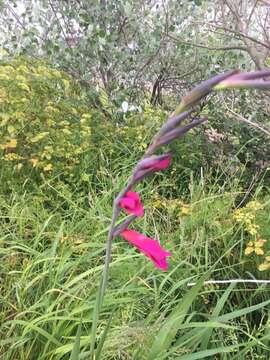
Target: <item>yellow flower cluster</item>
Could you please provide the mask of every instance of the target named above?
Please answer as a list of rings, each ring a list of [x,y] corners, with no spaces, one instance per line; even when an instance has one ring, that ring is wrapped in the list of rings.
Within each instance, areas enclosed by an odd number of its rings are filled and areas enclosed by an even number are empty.
[[[7,100],[7,94],[5,90],[4,89],[0,89],[0,104],[3,103],[5,103]]]
[[[261,271],[265,271],[269,269],[270,267],[270,256],[266,256],[265,259],[267,261],[265,261],[258,266],[258,270]]]
[[[244,207],[240,209],[235,210],[234,214],[233,215],[234,220],[239,223],[243,223],[246,231],[251,235],[254,236],[258,235],[259,227],[259,226],[255,224],[255,222],[256,212],[261,209],[262,209],[262,205],[257,201],[251,201]]]
[[[12,161],[21,160],[22,158],[21,156],[15,153],[12,152],[4,155],[4,160],[7,161]]]
[[[256,213],[264,207],[257,201],[250,201],[246,206],[240,209],[235,210],[233,217],[236,222],[243,224],[245,230],[250,236],[254,237],[254,241],[249,241],[245,250],[245,255],[248,256],[252,254],[259,256],[264,256],[264,261],[258,265],[258,271],[264,271],[270,269],[270,255],[265,253],[266,251],[264,247],[267,243],[267,240],[260,238],[260,226],[256,222]]]
[[[9,61],[0,60],[0,124],[1,130],[0,153],[0,166],[10,167],[25,174],[30,170],[47,176],[58,171],[66,177],[70,177],[75,166],[80,163],[83,152],[91,146],[91,129],[93,116],[90,112],[84,99],[84,93],[68,75],[50,67],[47,63],[37,60],[29,60],[23,57],[19,57]]]
[[[250,209],[252,211],[257,211],[262,209],[263,208],[262,204],[261,204],[257,201],[253,200],[255,201],[251,201],[246,205],[246,209]]]
[[[0,149],[4,150],[11,149],[15,149],[17,146],[17,140],[15,139],[10,139],[9,141],[4,144],[0,144]]]
[[[263,239],[259,239],[254,241],[249,242],[245,250],[245,255],[247,255],[247,256],[253,253],[253,252],[257,255],[264,255],[264,248],[263,250],[264,245],[266,242],[267,241]]]

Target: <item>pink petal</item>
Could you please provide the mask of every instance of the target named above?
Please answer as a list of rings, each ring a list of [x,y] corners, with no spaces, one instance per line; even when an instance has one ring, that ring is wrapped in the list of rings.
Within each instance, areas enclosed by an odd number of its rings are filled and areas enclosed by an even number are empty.
[[[168,155],[167,157],[161,160],[157,159],[158,160],[152,160],[154,161],[149,164],[148,164],[146,168],[152,169],[155,170],[160,170],[165,169],[170,165],[171,159],[171,155]]]
[[[152,260],[156,267],[161,269],[165,272],[168,268],[168,266],[166,257],[171,256],[171,253],[162,248],[159,243],[155,240],[147,237],[133,230],[125,229],[120,235],[130,243],[139,249],[143,253]]]
[[[121,207],[126,208],[134,208],[136,205],[136,203],[134,199],[128,198],[123,198],[119,201],[121,202],[119,203]]]
[[[127,213],[133,214],[139,217],[143,216],[144,214],[144,209],[139,196],[136,192],[127,192],[124,196],[119,202],[119,206],[124,209],[125,209]]]
[[[140,199],[139,195],[135,192],[132,192],[130,191],[126,193],[126,196],[137,201],[140,201]]]
[[[134,215],[136,215],[138,217],[142,217],[144,214],[144,209],[142,205],[139,206],[139,204],[136,208],[135,210],[134,208]]]
[[[169,158],[165,158],[167,159],[162,160],[154,166],[155,168],[155,169],[159,170],[167,168],[170,164],[171,159]]]

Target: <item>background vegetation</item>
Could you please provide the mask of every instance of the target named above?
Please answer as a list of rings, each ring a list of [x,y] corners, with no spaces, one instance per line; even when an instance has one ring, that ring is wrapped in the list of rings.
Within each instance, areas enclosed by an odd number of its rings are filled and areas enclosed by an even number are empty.
[[[174,154],[172,168],[137,186],[146,206],[146,216],[136,225],[142,232],[158,239],[173,254],[167,274],[156,270],[146,258],[120,239],[114,242],[108,287],[97,330],[97,345],[94,358],[90,348],[96,299],[104,257],[104,246],[111,216],[111,204],[118,190],[122,188],[132,168],[155,133],[184,94],[195,84],[217,73],[233,68],[248,70],[267,68],[270,63],[269,19],[270,7],[268,1],[82,1],[9,1],[1,1],[0,27],[1,33],[0,90],[0,257],[0,359],[7,359],[153,359],[268,359],[270,351],[269,340],[269,289],[266,285],[242,284],[202,286],[202,282],[209,279],[268,279],[270,266],[269,115],[269,94],[255,91],[236,91],[215,95],[202,104],[199,110],[210,119],[207,124],[191,132],[170,147]],[[188,286],[189,282],[197,282],[197,287]]]

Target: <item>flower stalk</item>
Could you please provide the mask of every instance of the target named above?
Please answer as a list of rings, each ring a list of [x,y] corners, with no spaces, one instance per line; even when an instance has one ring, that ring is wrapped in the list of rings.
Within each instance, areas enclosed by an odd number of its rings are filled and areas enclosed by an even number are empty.
[[[157,171],[165,169],[170,165],[172,154],[168,153],[157,155],[153,154],[164,145],[168,145],[173,141],[179,138],[193,128],[198,126],[208,120],[205,118],[197,119],[182,127],[178,127],[180,123],[190,117],[193,107],[198,104],[201,100],[214,91],[226,89],[241,88],[270,89],[270,80],[266,80],[270,75],[270,70],[265,70],[246,73],[241,73],[237,70],[233,70],[216,76],[198,85],[183,98],[180,104],[157,133],[152,142],[146,150],[142,158],[136,165],[126,186],[118,195],[115,199],[113,205],[113,212],[107,240],[105,260],[99,296],[97,302],[97,315],[96,320],[93,324],[93,332],[92,336],[95,336],[99,314],[103,301],[108,280],[109,264],[110,265],[112,244],[114,238],[120,235],[137,248],[154,262],[157,267],[166,271],[168,266],[165,259],[172,254],[162,248],[156,240],[148,238],[145,236],[127,228],[137,217],[143,215],[143,207],[137,194],[131,191],[134,186],[141,180],[153,174]],[[122,208],[131,215],[118,225],[116,224]],[[93,353],[94,341],[91,348]]]

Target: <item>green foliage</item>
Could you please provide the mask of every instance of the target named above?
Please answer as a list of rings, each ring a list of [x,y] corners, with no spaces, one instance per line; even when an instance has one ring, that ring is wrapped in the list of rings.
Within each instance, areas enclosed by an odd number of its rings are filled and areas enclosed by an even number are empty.
[[[147,90],[151,89],[151,100],[153,104],[161,104],[168,95],[175,97],[182,94],[196,82],[217,72],[237,67],[248,69],[253,58],[243,36],[231,31],[231,27],[238,28],[232,13],[227,7],[226,23],[222,17],[225,5],[220,1],[213,3],[209,1],[182,1],[170,0],[163,4],[141,1],[88,1],[82,0],[49,2],[45,0],[30,0],[19,5],[16,0],[5,0],[0,19],[0,29],[2,33],[2,47],[12,54],[26,54],[32,56],[43,56],[81,81],[95,86],[97,82],[103,86],[118,106],[128,97],[139,103]],[[248,6],[235,5],[236,10],[239,6],[243,20],[248,22],[246,28],[256,29],[259,39],[264,39],[267,32],[254,18],[258,18],[258,14],[267,13],[266,5],[262,2],[255,3],[253,18],[248,20],[249,16]],[[266,46],[259,49],[263,59]],[[221,22],[227,30],[220,28]],[[254,47],[256,50],[257,42],[255,37]],[[251,31],[249,41],[254,35]],[[22,26],[20,17],[24,19]]]
[[[69,180],[76,175],[76,169],[80,165],[82,157],[86,158],[91,152],[91,123],[94,113],[87,107],[85,97],[81,90],[67,74],[52,68],[44,62],[19,58],[7,62],[3,60],[0,64],[0,130],[1,134],[0,159],[2,179],[6,181],[12,178],[16,181],[43,177],[48,178],[59,176],[64,179]]]
[[[100,176],[108,171],[127,172],[119,158],[128,156],[136,162],[168,114],[162,107],[153,107],[147,99],[141,105],[142,112],[135,110],[124,112],[114,107],[109,96],[102,87],[97,91],[103,112],[90,106],[86,93],[65,73],[55,69],[44,62],[22,58],[18,58],[8,62],[3,60],[0,65],[0,101],[1,137],[0,150],[1,176],[4,187],[22,189],[22,185],[32,185],[47,180],[60,187],[70,185],[70,189],[88,189],[92,180],[98,185]],[[173,144],[171,148],[175,155],[174,165],[170,172],[175,178],[174,192],[178,189],[187,193],[191,172],[200,177],[202,168],[218,176],[220,185],[226,181],[227,176],[238,175],[243,186],[253,178],[255,169],[259,175],[264,174],[264,181],[268,182],[267,167],[270,155],[265,136],[242,124],[237,124],[228,118],[225,119],[216,100],[204,107],[203,114],[209,116],[209,123],[202,128],[193,130],[180,141]],[[243,100],[237,98],[237,105],[242,107],[248,99],[245,95]],[[246,111],[251,106],[248,101]],[[232,158],[228,164],[228,157]]]
[[[0,194],[0,274],[1,311],[0,326],[0,355],[7,359],[35,359],[38,352],[40,358],[63,359],[93,358],[97,359],[201,359],[222,354],[231,358],[269,359],[269,290],[265,287],[251,289],[243,287],[202,287],[202,282],[210,277],[224,279],[252,276],[261,279],[267,278],[270,266],[269,239],[269,187],[261,180],[255,191],[244,192],[242,187],[247,187],[246,158],[239,157],[236,170],[232,168],[243,147],[241,142],[230,143],[230,136],[224,141],[224,131],[212,127],[214,121],[199,130],[194,130],[182,140],[173,144],[174,164],[165,174],[158,174],[142,185],[138,185],[147,208],[146,216],[138,221],[138,228],[145,234],[153,232],[173,255],[168,273],[161,273],[154,269],[151,263],[127,244],[114,240],[109,284],[99,320],[97,314],[100,274],[103,267],[104,244],[108,229],[112,199],[125,182],[130,170],[168,114],[162,107],[155,108],[146,100],[142,105],[142,112],[132,110],[124,112],[114,107],[110,97],[104,89],[99,90],[99,100],[103,110],[89,109],[86,94],[66,73],[61,72],[44,62],[17,58],[0,64],[1,169],[2,183]],[[211,105],[202,111],[212,117]],[[266,240],[258,250],[259,236]],[[197,285],[189,290],[189,281],[196,281]],[[26,182],[32,185],[25,193]],[[252,212],[256,208],[256,217]]]
[[[191,132],[170,147],[174,154],[173,165],[165,172],[154,176],[138,186],[147,209],[145,217],[136,224],[141,232],[159,239],[173,255],[167,273],[158,272],[149,261],[126,243],[118,239],[114,240],[108,286],[101,313],[98,317],[100,275],[103,267],[105,241],[108,230],[112,200],[155,133],[183,94],[195,84],[217,72],[233,68],[245,69],[269,66],[269,42],[262,24],[267,4],[258,1],[251,9],[248,3],[228,1],[231,7],[221,1],[167,1],[163,3],[139,1],[23,1],[0,1],[0,27],[1,33],[0,56],[0,158],[0,357],[7,360],[64,359],[148,360],[153,359],[269,359],[270,350],[269,313],[269,288],[265,286],[233,285],[226,287],[216,285],[202,286],[205,279],[255,278],[268,280],[270,267],[269,226],[269,170],[270,154],[267,138],[252,127],[237,123],[235,112],[266,127],[270,124],[267,97],[243,91],[213,97],[202,108],[202,114],[208,116],[209,123]],[[249,37],[237,33],[237,19],[241,19]],[[123,110],[123,101],[135,106]],[[34,58],[15,57],[20,53]],[[188,282],[198,283],[190,289]],[[36,60],[41,55],[48,61]],[[82,89],[78,83],[88,86]]]
[[[168,273],[163,273],[153,268],[152,263],[125,242],[116,239],[113,248],[109,284],[97,329],[97,343],[101,345],[94,349],[97,359],[148,359],[152,358],[169,359],[196,359],[226,354],[231,358],[267,359],[269,355],[269,289],[265,286],[256,288],[239,285],[232,287],[215,286],[201,287],[200,281],[205,277],[223,279],[247,277],[247,270],[259,279],[268,278],[268,272],[259,272],[243,253],[249,238],[242,232],[242,224],[234,222],[235,208],[240,189],[228,180],[226,193],[216,185],[207,190],[201,181],[191,181],[189,196],[178,195],[169,199],[160,195],[160,189],[173,186],[176,179],[160,176],[157,185],[152,181],[145,185],[142,195],[147,208],[146,217],[136,224],[142,231],[159,237],[162,244],[173,253]],[[5,195],[0,197],[1,224],[0,229],[1,278],[0,285],[1,301],[0,338],[0,355],[6,359],[36,359],[37,352],[40,358],[69,359],[78,355],[82,358],[89,358],[95,304],[103,262],[104,244],[108,229],[111,210],[109,206],[114,196],[115,172],[99,173],[99,188],[91,189],[91,206],[85,204],[77,191],[67,197],[65,189],[58,189],[59,196],[58,200],[50,191],[50,184],[45,184],[35,193]],[[123,168],[129,169],[134,159],[121,156],[118,160]],[[263,192],[258,188],[255,200],[264,203],[268,201]],[[269,208],[265,207],[258,220],[262,226],[269,213]],[[118,175],[117,184],[122,187],[127,177]],[[197,287],[189,288],[186,283],[196,281]],[[175,213],[182,213],[176,221]]]
[[[228,94],[226,100],[218,99],[214,99],[209,102],[205,110],[209,118],[211,124],[224,138],[219,142],[226,157],[233,153],[235,154],[235,165],[243,164],[247,166],[253,175],[257,171],[266,170],[270,163],[269,136],[257,128],[252,123],[258,124],[267,130],[269,127],[269,113],[267,104],[267,94],[261,94],[257,92],[243,91],[238,91],[233,94]],[[241,121],[241,116],[251,122],[251,124],[246,124]],[[233,100],[234,106],[229,105]]]
[[[155,109],[146,101],[144,107],[144,113],[132,112],[125,114],[116,111],[110,102],[104,90],[100,89],[99,98],[105,112],[106,116],[99,110],[89,107],[88,99],[83,91],[67,74],[53,68],[44,62],[22,58],[18,58],[11,61],[1,61],[0,66],[0,108],[1,130],[0,158],[2,182],[12,188],[14,186],[19,190],[22,185],[50,180],[51,184],[61,182],[78,188],[94,179],[98,180],[99,175],[111,168],[121,170],[122,166],[118,159],[132,154],[135,161],[143,151],[167,115],[163,109]],[[112,160],[108,166],[109,158]]]

